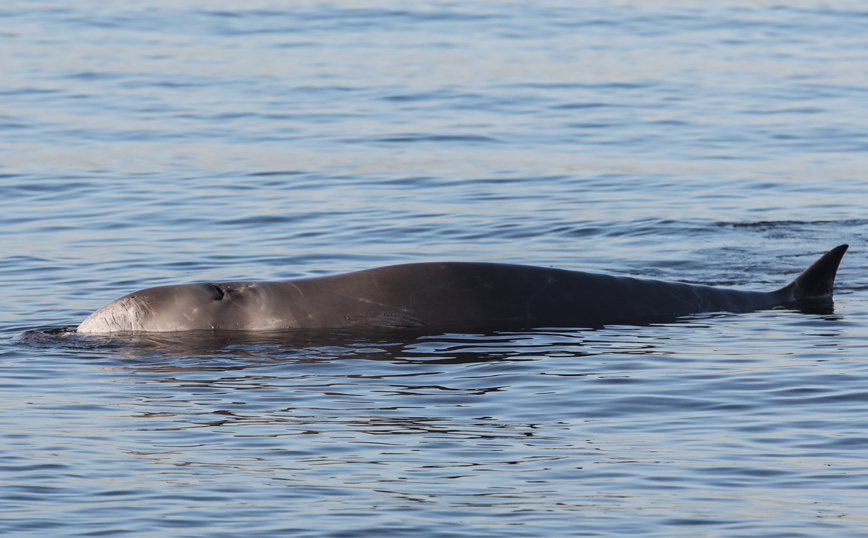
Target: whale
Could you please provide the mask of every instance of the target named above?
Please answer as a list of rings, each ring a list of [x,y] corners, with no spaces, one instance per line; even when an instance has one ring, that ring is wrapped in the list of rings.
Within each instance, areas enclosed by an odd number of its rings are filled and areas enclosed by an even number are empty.
[[[158,333],[190,331],[260,331],[298,329],[415,328],[449,331],[555,327],[595,328],[616,324],[642,324],[704,313],[742,313],[827,300],[832,297],[836,272],[848,246],[843,244],[827,252],[786,286],[770,292],[737,290],[704,285],[616,276],[526,265],[467,262],[434,262],[394,265],[328,276],[269,282],[205,282],[153,287],[122,296],[94,312],[77,327],[78,334]]]

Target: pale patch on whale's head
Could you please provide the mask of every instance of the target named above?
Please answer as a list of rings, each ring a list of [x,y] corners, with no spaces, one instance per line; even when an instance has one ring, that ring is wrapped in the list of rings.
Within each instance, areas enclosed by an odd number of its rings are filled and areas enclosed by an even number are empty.
[[[269,302],[256,284],[234,283],[215,284],[209,283],[161,286],[137,291],[111,302],[98,310],[80,324],[77,331],[84,334],[106,334],[132,332],[170,332],[200,330],[219,330],[223,329],[238,330],[262,329],[272,325],[278,326],[280,320],[272,321],[274,314]]]
[[[144,330],[144,320],[153,315],[153,311],[148,304],[132,296],[127,296],[113,301],[95,312],[83,321],[77,328],[77,332],[87,334],[106,334],[124,332],[140,331]]]

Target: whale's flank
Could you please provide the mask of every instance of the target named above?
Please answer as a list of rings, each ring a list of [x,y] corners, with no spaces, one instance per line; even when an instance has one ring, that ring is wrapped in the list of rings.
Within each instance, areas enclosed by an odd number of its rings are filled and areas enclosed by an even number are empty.
[[[93,313],[78,328],[78,332],[92,334],[135,332],[175,332],[199,330],[233,330],[332,329],[375,327],[411,327],[448,330],[550,327],[596,327],[618,323],[642,323],[707,312],[747,312],[786,304],[826,299],[832,296],[835,277],[847,244],[830,250],[784,288],[769,292],[745,291],[521,265],[456,262],[420,263],[391,266],[331,276],[280,282],[236,282],[188,284],[150,288],[121,297]]]

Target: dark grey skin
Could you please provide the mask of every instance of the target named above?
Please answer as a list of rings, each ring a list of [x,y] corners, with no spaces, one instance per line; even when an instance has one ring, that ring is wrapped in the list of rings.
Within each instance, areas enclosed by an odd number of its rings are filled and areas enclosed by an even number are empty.
[[[598,327],[609,324],[641,323],[707,312],[744,312],[831,297],[836,271],[848,245],[842,245],[828,252],[788,285],[774,292],[739,291],[705,286],[612,276],[529,266],[486,263],[422,263],[391,266],[332,276],[277,282],[242,282],[186,284],[150,288],[121,297],[95,312],[78,327],[78,333],[105,334],[129,332],[169,332],[203,330],[255,331],[293,329],[335,329],[377,327],[420,327],[448,330],[549,327]]]

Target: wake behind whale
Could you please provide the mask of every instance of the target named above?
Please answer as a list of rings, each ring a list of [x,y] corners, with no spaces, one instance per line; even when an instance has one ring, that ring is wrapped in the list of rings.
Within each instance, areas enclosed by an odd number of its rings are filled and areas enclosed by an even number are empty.
[[[76,331],[86,334],[108,334],[129,332],[232,331],[255,331],[293,329],[338,329],[372,327],[422,327],[447,330],[550,327],[596,327],[617,323],[637,323],[709,312],[745,312],[832,297],[837,268],[848,246],[843,244],[824,255],[789,284],[772,292],[741,291],[714,287],[510,264],[454,262],[404,264],[323,277],[274,282],[198,283],[155,287],[128,294],[99,309],[80,324]]]

